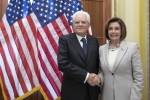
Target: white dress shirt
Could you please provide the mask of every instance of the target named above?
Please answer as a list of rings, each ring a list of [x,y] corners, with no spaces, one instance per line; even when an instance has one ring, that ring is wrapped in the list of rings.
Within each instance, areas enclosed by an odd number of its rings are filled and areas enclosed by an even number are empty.
[[[114,51],[109,50],[108,61],[110,69],[113,70],[114,65],[118,51],[118,49]]]

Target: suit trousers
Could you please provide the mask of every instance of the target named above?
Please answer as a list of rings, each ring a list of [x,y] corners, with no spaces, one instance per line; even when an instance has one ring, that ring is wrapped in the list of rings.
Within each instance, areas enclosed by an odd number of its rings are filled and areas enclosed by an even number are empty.
[[[86,91],[85,95],[84,100],[90,100],[90,95],[88,85],[88,83],[86,83]]]

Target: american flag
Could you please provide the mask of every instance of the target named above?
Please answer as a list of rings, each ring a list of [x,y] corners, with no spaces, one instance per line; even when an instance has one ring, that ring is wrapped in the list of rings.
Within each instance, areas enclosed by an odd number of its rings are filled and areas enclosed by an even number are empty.
[[[40,62],[41,65],[39,82],[45,92],[46,95],[49,100],[53,100],[59,97],[60,96],[60,92],[62,77],[62,73],[58,70],[57,59],[58,42],[59,36],[68,34],[72,33],[72,27],[71,29],[72,21],[72,16],[76,11],[83,10],[83,8],[80,1],[78,0],[34,0],[33,3],[32,8],[39,22],[39,24],[36,24],[38,28],[37,32],[38,44],[38,55]]]
[[[4,93],[3,94],[5,100],[14,100],[14,99],[24,95],[26,93],[30,91],[39,84],[39,80],[38,79],[39,75],[38,68],[38,55],[36,31],[36,27],[33,25],[34,23],[31,16],[32,10],[31,11],[31,6],[29,0],[10,0],[8,6],[0,24],[0,73],[1,83],[2,89]]]
[[[62,77],[62,73],[58,70],[57,61],[57,56],[58,42],[59,36],[72,33],[73,32],[71,27],[72,23],[72,17],[71,19],[72,14],[79,10],[83,10],[80,0],[33,0],[32,11],[31,8],[29,0],[11,0],[8,6],[5,14],[0,24],[0,67],[1,83],[4,94],[4,98],[7,100],[11,100],[17,98],[21,99],[29,95],[24,94],[31,91],[40,84],[42,89],[40,89],[43,95],[45,100],[52,100],[60,98],[60,92]]]

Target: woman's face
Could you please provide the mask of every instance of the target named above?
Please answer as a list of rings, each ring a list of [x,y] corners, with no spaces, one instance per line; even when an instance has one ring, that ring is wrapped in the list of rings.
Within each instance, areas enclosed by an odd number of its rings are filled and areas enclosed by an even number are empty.
[[[117,23],[119,22],[113,22],[109,24],[108,31],[108,35],[111,41],[114,42],[112,41],[119,42],[120,42],[121,32],[121,28],[119,24]]]

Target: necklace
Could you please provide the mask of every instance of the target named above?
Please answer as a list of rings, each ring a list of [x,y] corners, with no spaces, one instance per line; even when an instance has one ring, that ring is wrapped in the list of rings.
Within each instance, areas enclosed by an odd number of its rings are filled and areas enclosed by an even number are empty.
[[[112,47],[110,42],[109,45],[109,50],[113,51],[117,50],[120,46],[120,43],[122,42],[119,42],[116,47]]]

